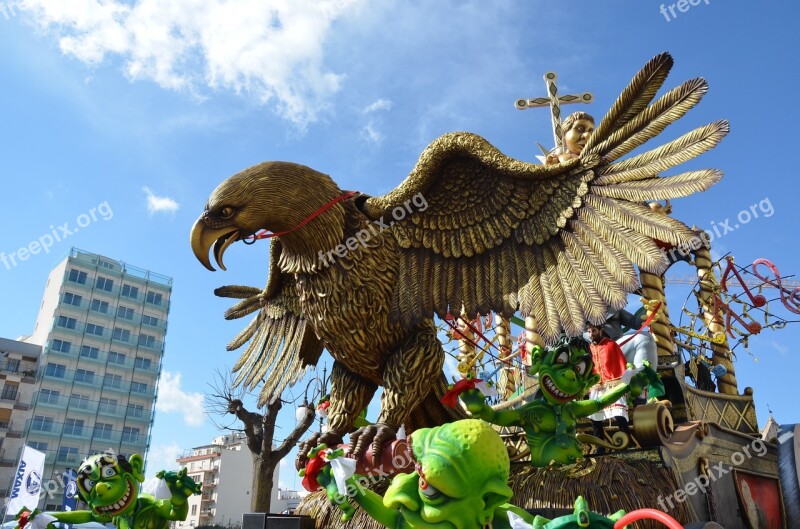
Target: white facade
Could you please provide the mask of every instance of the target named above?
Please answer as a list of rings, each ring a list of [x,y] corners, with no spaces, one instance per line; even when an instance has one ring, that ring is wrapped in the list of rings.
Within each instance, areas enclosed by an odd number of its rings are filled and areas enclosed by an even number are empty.
[[[66,468],[74,468],[89,455],[107,450],[126,455],[137,453],[145,457],[148,449],[158,380],[161,368],[172,284],[171,278],[89,252],[73,249],[50,273],[33,334],[25,341],[42,347],[29,419],[24,426],[24,443],[46,454],[43,480],[58,479]],[[39,507],[51,510],[60,508],[61,496],[44,498]]]
[[[182,467],[186,467],[188,475],[204,486],[201,496],[192,496],[189,500],[189,513],[186,521],[174,523],[177,529],[216,524],[230,527],[241,525],[242,514],[250,512],[252,479],[254,471],[251,452],[247,448],[245,434],[237,433],[216,438],[212,444],[194,448],[178,459],[177,463]],[[292,495],[278,489],[279,473],[277,467],[274,476],[271,503],[271,512],[280,512],[297,503],[297,494]]]

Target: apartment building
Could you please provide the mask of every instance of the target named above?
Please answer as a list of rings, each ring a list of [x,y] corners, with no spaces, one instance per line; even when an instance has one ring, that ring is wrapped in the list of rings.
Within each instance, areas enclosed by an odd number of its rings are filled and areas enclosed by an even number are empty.
[[[176,460],[179,465],[187,468],[187,474],[203,485],[202,494],[189,498],[189,513],[185,522],[175,522],[175,528],[180,529],[215,524],[227,526],[241,526],[242,514],[250,512],[253,471],[252,456],[246,445],[246,438],[242,432],[215,438],[210,445],[199,446],[188,451]],[[279,475],[277,468],[273,478],[271,506],[272,512],[280,512],[286,508],[286,500],[279,497],[278,481]]]
[[[37,367],[42,348],[40,346],[10,339],[0,338],[0,495],[5,494],[15,474],[18,455],[24,443],[24,428],[30,417],[31,406],[35,392]]]
[[[24,443],[46,454],[43,480],[58,479],[65,469],[75,467],[88,455],[107,450],[123,454],[139,453],[144,457],[148,450],[159,376],[161,369],[172,285],[172,278],[100,255],[73,248],[49,275],[33,334],[25,341],[42,347],[29,417],[24,428]],[[61,497],[43,498],[39,505],[49,510],[60,508]]]

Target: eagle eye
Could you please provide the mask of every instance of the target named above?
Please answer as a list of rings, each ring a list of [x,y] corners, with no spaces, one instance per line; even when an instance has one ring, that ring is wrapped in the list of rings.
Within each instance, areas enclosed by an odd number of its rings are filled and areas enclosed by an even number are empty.
[[[227,207],[223,207],[220,211],[219,216],[224,219],[228,219],[232,217],[234,213],[234,209],[232,207],[226,206]]]

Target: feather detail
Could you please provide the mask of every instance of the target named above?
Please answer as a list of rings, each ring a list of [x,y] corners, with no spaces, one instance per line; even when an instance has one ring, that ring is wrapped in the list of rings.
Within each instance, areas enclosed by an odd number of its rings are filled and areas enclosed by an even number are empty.
[[[655,212],[648,206],[638,203],[615,200],[594,195],[588,195],[586,199],[586,203],[610,218],[648,237],[676,245],[691,239],[694,234],[686,225],[668,216]]]
[[[612,106],[588,140],[581,156],[598,152],[595,146],[604,140],[615,130],[623,126],[643,110],[650,102],[665,81],[673,65],[674,61],[669,53],[662,53],[652,59],[637,73]]]
[[[684,115],[700,101],[707,92],[708,86],[705,80],[700,77],[686,82],[663,96],[652,105],[639,114],[625,126],[611,134],[609,138],[597,145],[596,151],[602,154],[602,163],[607,165],[658,135],[668,126],[676,121]]]
[[[637,180],[654,176],[660,172],[691,159],[715,147],[730,131],[728,121],[721,120],[698,128],[660,147],[606,167],[599,171],[599,175],[616,175],[618,181]]]
[[[254,287],[235,285],[230,285],[217,288],[214,290],[214,294],[219,297],[242,299],[249,298],[259,294],[263,291],[258,288]]]
[[[226,320],[238,319],[254,312],[262,308],[261,302],[262,298],[261,296],[262,292],[259,290],[257,294],[242,300],[231,307],[225,312],[224,316]]]
[[[620,184],[604,186],[592,186],[592,192],[598,196],[635,202],[642,202],[669,199],[684,196],[703,191],[715,184],[722,178],[722,173],[717,170],[705,170],[693,171],[666,178],[657,178]]]

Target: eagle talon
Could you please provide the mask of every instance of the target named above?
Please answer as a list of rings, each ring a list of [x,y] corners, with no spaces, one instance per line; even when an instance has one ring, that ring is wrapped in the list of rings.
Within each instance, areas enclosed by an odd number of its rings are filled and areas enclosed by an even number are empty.
[[[351,449],[348,454],[358,460],[364,456],[368,448],[371,448],[373,465],[379,465],[381,460],[381,455],[383,446],[396,438],[397,430],[392,426],[386,423],[371,424],[360,428],[350,435],[350,443]]]
[[[309,455],[319,444],[324,444],[331,447],[335,447],[343,443],[343,437],[335,432],[330,431],[323,433],[314,433],[307,439],[299,444],[298,454],[295,461],[295,466],[298,471],[305,468],[309,460]]]

